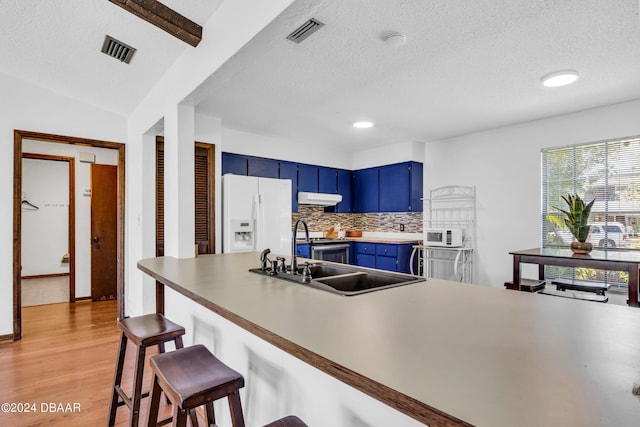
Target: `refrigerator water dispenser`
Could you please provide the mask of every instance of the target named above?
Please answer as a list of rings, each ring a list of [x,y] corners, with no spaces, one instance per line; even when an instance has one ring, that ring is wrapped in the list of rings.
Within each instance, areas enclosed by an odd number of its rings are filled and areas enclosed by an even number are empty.
[[[233,238],[231,252],[239,251],[254,250],[254,231],[253,220],[246,219],[248,220],[231,220],[231,225]]]

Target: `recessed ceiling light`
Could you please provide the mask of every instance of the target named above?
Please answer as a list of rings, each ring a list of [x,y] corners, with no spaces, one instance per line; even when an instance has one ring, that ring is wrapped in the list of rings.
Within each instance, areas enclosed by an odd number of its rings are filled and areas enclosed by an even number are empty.
[[[372,127],[374,125],[373,122],[367,121],[357,121],[353,123],[353,127],[361,129],[368,128]]]
[[[541,79],[544,86],[549,87],[558,87],[567,85],[573,83],[578,79],[579,75],[577,71],[573,70],[564,70],[551,73],[545,76]]]
[[[393,47],[398,47],[403,45],[406,43],[407,39],[406,35],[402,33],[398,32],[392,32],[390,33],[389,33],[384,36],[384,40],[387,45]]]

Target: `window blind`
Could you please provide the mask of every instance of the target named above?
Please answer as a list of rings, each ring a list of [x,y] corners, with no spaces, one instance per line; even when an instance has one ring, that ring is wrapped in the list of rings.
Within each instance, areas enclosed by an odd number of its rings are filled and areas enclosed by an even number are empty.
[[[541,149],[542,199],[542,247],[569,247],[573,239],[564,222],[564,214],[558,209],[566,209],[566,204],[561,198],[569,194],[577,194],[587,203],[595,199],[590,218],[591,230],[588,241],[592,243],[595,249],[628,250],[640,250],[640,136],[560,147]],[[555,269],[553,273],[571,278],[603,280],[615,281],[625,279],[622,274],[586,271],[590,269]]]

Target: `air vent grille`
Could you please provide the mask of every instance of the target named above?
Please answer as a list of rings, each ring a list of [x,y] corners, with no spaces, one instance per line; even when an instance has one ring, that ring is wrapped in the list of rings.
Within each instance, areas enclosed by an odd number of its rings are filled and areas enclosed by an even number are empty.
[[[300,43],[314,33],[323,26],[326,25],[325,24],[313,18],[311,18],[287,36],[286,38],[296,43]]]
[[[102,52],[120,61],[128,64],[130,62],[133,55],[136,51],[136,49],[121,42],[106,34],[101,51]]]

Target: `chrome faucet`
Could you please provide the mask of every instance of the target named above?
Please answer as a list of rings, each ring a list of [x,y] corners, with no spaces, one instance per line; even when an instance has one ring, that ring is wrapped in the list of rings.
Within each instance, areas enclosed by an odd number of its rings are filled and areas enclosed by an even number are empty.
[[[298,219],[295,224],[293,229],[292,236],[292,251],[291,270],[291,274],[298,274],[297,272],[298,264],[297,266],[296,247],[296,241],[297,231],[300,223],[302,223],[304,227],[305,235],[306,242],[309,242],[309,232],[307,223],[302,219]]]

